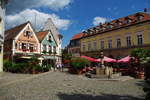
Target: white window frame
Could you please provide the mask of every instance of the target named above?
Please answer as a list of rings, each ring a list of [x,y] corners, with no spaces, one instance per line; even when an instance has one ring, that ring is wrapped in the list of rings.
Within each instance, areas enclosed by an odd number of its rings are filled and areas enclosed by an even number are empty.
[[[104,39],[101,39],[100,42],[100,49],[104,49],[106,47],[104,46],[105,42]]]
[[[97,50],[97,41],[95,41],[97,40],[93,41],[93,49],[96,50]]]
[[[150,28],[148,31],[148,40],[150,44]]]
[[[112,38],[110,36],[107,41],[108,43],[108,48],[111,49],[112,47]],[[111,42],[110,43],[110,41],[111,41]]]
[[[91,51],[91,46],[92,48],[91,42],[92,41],[88,41],[88,51]]]
[[[84,42],[82,45],[82,51],[86,51],[85,44]]]
[[[144,38],[143,37],[143,31],[138,31],[137,33],[136,31],[136,35],[137,45],[141,46],[140,45],[143,45]],[[143,43],[139,44],[138,38],[139,40],[138,36],[141,35],[142,35],[142,42]]]
[[[131,47],[132,46],[132,42],[131,38],[132,40],[131,33],[129,33],[125,35],[125,39],[126,47]],[[128,40],[129,41],[130,39],[130,46],[129,44]],[[129,37],[130,37],[130,38],[129,39]]]

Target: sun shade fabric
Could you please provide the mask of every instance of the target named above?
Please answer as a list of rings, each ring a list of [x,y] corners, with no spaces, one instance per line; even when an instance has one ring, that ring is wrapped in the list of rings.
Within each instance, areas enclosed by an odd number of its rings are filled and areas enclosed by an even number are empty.
[[[104,58],[102,60],[105,62],[117,62],[117,60],[104,56]],[[101,62],[101,59],[97,59],[96,61]]]
[[[93,58],[86,56],[81,56],[81,58],[84,58],[92,62],[99,62]]]
[[[126,63],[130,62],[131,57],[130,56],[126,56],[128,57],[125,57],[117,61],[119,63]]]

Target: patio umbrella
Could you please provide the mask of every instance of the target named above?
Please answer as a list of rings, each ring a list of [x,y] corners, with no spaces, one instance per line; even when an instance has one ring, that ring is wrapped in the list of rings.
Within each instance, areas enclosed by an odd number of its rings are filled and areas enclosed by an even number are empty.
[[[104,58],[102,60],[106,62],[117,62],[117,60],[104,56]],[[101,62],[101,59],[97,59],[96,61]]]
[[[86,56],[81,56],[81,58],[84,58],[92,62],[96,62],[98,61],[93,58]]]
[[[126,56],[128,57],[125,57],[117,61],[119,63],[128,63],[130,61],[131,57],[130,56]]]

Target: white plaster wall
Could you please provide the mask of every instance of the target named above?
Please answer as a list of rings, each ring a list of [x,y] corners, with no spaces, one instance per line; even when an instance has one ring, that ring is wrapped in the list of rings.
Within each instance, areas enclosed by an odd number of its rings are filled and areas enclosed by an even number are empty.
[[[5,18],[4,20],[5,10],[0,7],[0,16],[2,19],[2,21],[0,23],[0,35],[4,37],[4,22]],[[0,40],[1,43],[0,44],[2,47],[2,51],[0,53],[0,72],[4,71],[3,70],[3,41],[5,40],[1,39]]]

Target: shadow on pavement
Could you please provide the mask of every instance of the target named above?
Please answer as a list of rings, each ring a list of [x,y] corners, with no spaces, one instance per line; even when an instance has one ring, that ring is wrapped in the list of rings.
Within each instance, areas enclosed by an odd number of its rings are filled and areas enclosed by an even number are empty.
[[[60,99],[61,100],[145,100],[140,98],[130,96],[126,96],[116,95],[105,94],[98,96],[91,95],[87,94],[60,94],[62,93],[58,94],[58,96]]]

